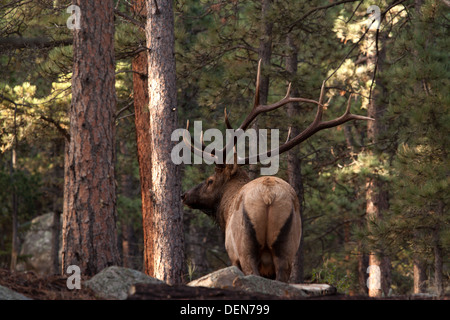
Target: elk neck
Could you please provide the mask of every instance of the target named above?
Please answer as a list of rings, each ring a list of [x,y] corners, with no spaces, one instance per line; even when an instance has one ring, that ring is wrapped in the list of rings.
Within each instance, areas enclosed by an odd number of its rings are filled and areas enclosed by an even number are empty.
[[[215,214],[215,218],[222,232],[225,232],[225,228],[228,220],[232,211],[235,206],[234,204],[240,194],[241,188],[249,182],[252,181],[247,174],[243,169],[239,168],[235,175],[224,185],[222,196],[216,212]]]

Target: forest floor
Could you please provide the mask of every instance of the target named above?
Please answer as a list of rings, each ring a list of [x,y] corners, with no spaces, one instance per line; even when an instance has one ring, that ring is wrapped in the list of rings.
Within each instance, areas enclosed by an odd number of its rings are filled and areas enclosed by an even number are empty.
[[[66,285],[67,276],[53,275],[39,275],[33,272],[11,272],[5,269],[0,269],[0,285],[7,287],[32,299],[37,300],[101,300],[93,291],[86,287],[81,290],[69,290]],[[183,300],[187,299],[204,300],[212,299],[217,300],[275,300],[284,299],[279,297],[260,294],[229,290],[198,287],[190,287],[182,285],[175,286],[161,285],[137,285],[135,294],[130,298],[138,300],[159,300],[174,299]],[[305,298],[315,300],[370,300],[374,299],[366,296],[349,296],[342,294]],[[407,296],[396,296],[387,298],[389,300],[431,300],[434,298],[429,297]],[[450,300],[450,295],[446,295],[441,299]],[[82,281],[89,280],[82,277]]]

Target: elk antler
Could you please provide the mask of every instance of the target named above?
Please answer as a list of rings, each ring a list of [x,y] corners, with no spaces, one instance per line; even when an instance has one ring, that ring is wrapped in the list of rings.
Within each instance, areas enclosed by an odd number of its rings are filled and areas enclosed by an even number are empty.
[[[319,131],[325,129],[337,126],[352,120],[375,120],[372,118],[350,113],[351,102],[352,94],[349,98],[346,109],[343,115],[335,119],[327,121],[322,121],[323,111],[324,105],[323,101],[325,94],[325,80],[322,85],[318,101],[304,98],[290,96],[291,86],[290,82],[285,97],[277,102],[267,105],[261,105],[259,96],[261,65],[261,60],[259,60],[256,81],[255,96],[253,108],[244,120],[237,130],[237,134],[234,141],[229,141],[225,147],[217,152],[209,153],[205,156],[218,160],[217,154],[222,155],[223,159],[222,163],[225,163],[226,151],[235,150],[235,146],[240,135],[248,128],[251,123],[259,114],[268,112],[279,108],[291,102],[297,102],[312,103],[317,105],[317,110],[315,118],[311,124],[303,131],[290,140],[290,129],[287,137],[286,142],[276,149],[273,149],[263,154],[254,155],[244,158],[234,158],[241,164],[246,164],[259,162],[261,158],[269,158],[274,154],[280,154],[291,149]],[[202,150],[196,148],[193,139],[190,142],[184,139],[186,144],[190,147],[192,152],[199,155],[203,154],[206,147],[201,137],[201,142]],[[226,109],[225,110],[225,123],[228,129],[232,129]]]
[[[303,131],[290,140],[290,131],[286,142],[277,149],[271,150],[266,153],[244,158],[238,158],[239,163],[247,164],[259,161],[261,157],[268,158],[273,154],[280,154],[289,150],[304,141],[317,132],[324,129],[337,126],[352,120],[374,120],[373,118],[357,115],[350,113],[351,102],[352,94],[349,98],[346,109],[343,115],[335,119],[327,121],[322,121],[323,111],[324,105],[323,101],[325,94],[325,80],[322,84],[319,101],[296,97],[290,97],[291,83],[289,83],[285,97],[277,102],[269,105],[259,105],[259,85],[261,59],[258,64],[257,79],[254,105],[252,110],[239,127],[239,129],[246,130],[250,124],[259,114],[271,111],[292,102],[299,102],[312,103],[317,105],[317,112],[314,121]]]

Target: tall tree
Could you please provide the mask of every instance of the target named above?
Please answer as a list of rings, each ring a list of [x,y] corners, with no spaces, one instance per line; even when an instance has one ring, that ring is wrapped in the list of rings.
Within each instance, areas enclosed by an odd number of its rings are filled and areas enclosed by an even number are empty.
[[[180,198],[181,194],[181,175],[180,168],[174,164],[171,158],[171,151],[176,142],[171,142],[171,134],[178,126],[175,57],[174,21],[172,3],[171,1],[147,0],[147,17],[146,32],[147,46],[150,50],[148,58],[148,77],[149,99],[150,132],[152,144],[151,150],[152,168],[152,188],[150,193],[152,198],[152,244],[146,243],[145,251],[150,250],[153,261],[146,260],[146,270],[151,270],[149,264],[153,264],[153,276],[172,284],[181,283],[184,263],[184,244],[182,211]]]
[[[151,170],[152,166],[151,155],[152,146],[150,126],[150,115],[148,107],[149,100],[147,75],[148,71],[148,51],[146,50],[137,54],[132,60],[133,76],[133,91],[135,115],[136,140],[141,192],[142,214],[143,221],[144,243],[144,269],[147,274],[153,275],[153,243],[155,235],[153,231],[152,199],[151,195],[152,185],[152,174]],[[145,0],[139,0],[134,3],[133,11],[137,15],[145,17],[147,12]]]
[[[287,166],[288,182],[295,190],[300,202],[300,213],[301,219],[303,218],[304,204],[304,195],[303,182],[301,170],[301,162],[296,152],[292,150],[288,152],[287,161]],[[294,41],[293,33],[288,33],[286,37],[286,45],[288,52],[286,59],[286,69],[291,81],[296,77],[298,66],[298,48]],[[296,283],[301,283],[303,280],[304,267],[303,269],[304,257],[303,231],[302,233],[300,247],[299,246],[290,281]],[[287,113],[290,119],[294,119],[299,116],[298,103],[293,103],[287,104]],[[299,134],[300,130],[294,123],[290,128],[292,137],[294,137]],[[296,84],[291,93],[292,96],[296,97],[300,96]]]
[[[19,249],[18,221],[18,205],[17,192],[14,181],[14,177],[17,165],[17,146],[18,142],[17,135],[17,104],[15,104],[14,113],[14,118],[13,139],[11,153],[10,175],[12,190],[11,196],[12,218],[12,235],[11,258],[11,262],[10,267],[11,271],[15,271],[17,264]]]
[[[385,102],[387,94],[383,80],[380,76],[381,71],[385,58],[385,52],[384,48],[378,52],[379,46],[378,41],[379,31],[369,31],[369,35],[367,41],[369,43],[367,55],[368,70],[372,69],[375,74],[373,78],[376,84],[369,103],[367,112],[369,116],[376,120],[367,124],[367,136],[370,143],[374,145],[373,152],[374,157],[382,154],[382,146],[381,137],[386,134],[387,129],[383,118],[387,107]],[[367,179],[366,190],[366,200],[367,198],[366,213],[370,231],[371,224],[376,223],[383,219],[383,215],[389,208],[388,192],[386,188],[386,184],[376,174]],[[369,296],[380,296],[383,292],[387,296],[390,286],[390,262],[383,252],[371,252],[369,255],[369,262],[370,272],[375,272],[375,277],[380,276],[380,287],[376,286],[369,287]]]
[[[63,225],[63,273],[70,264],[80,266],[82,274],[92,275],[97,273],[107,266],[119,264],[120,258],[117,246],[116,223],[116,197],[114,168],[115,148],[115,134],[114,117],[116,109],[114,39],[114,1],[77,0],[73,3],[81,8],[80,29],[74,29],[73,53],[72,100],[70,111],[70,140],[67,157]]]
[[[259,39],[258,56],[261,61],[262,71],[259,87],[259,100],[261,104],[267,104],[269,93],[269,82],[270,78],[267,69],[269,69],[271,64],[272,48],[272,36],[273,22],[270,17],[270,13],[272,6],[272,0],[261,0],[260,30]],[[258,177],[258,165],[250,164],[249,167],[249,175],[252,180]],[[252,129],[258,130],[258,118],[252,125]]]
[[[389,111],[392,118],[399,145],[394,163],[396,175],[393,185],[395,197],[392,201],[394,214],[389,222],[388,234],[397,246],[405,244],[412,251],[415,276],[415,292],[424,290],[425,267],[428,262],[434,260],[433,268],[434,286],[438,295],[444,294],[443,271],[445,259],[448,254],[449,243],[448,228],[450,215],[446,214],[450,199],[448,191],[449,163],[448,149],[449,141],[449,106],[448,83],[449,75],[448,60],[449,44],[448,29],[445,23],[450,10],[450,6],[441,1],[427,1],[415,0],[414,4],[415,10],[410,11],[409,28],[398,29],[399,36],[392,49],[392,55],[402,56],[406,57],[392,65],[388,75],[391,100]]]

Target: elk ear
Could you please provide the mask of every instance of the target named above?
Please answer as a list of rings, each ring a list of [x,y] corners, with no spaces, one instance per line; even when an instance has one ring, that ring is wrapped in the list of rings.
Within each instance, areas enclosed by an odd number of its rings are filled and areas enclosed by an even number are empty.
[[[230,176],[232,176],[236,173],[238,168],[239,168],[239,165],[236,163],[235,162],[232,166],[231,173],[230,171]]]
[[[225,167],[216,165],[215,168],[215,172],[218,173],[222,173]]]
[[[234,150],[235,151],[233,156],[234,158],[233,164],[230,172],[230,177],[234,175],[236,173],[239,166],[237,162],[238,162],[237,159],[237,153],[235,147]]]
[[[239,166],[236,164],[227,164],[224,172],[226,179],[227,180],[228,180],[235,175]]]

